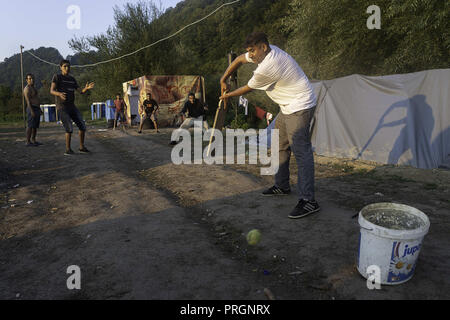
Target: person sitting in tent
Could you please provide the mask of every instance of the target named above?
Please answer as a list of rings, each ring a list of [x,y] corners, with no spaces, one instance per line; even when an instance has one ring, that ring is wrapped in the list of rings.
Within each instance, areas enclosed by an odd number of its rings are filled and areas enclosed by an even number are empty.
[[[209,129],[208,123],[204,119],[205,111],[209,110],[208,109],[207,105],[203,104],[200,100],[196,99],[194,93],[189,93],[188,98],[183,108],[180,113],[184,115],[188,112],[188,116],[182,124],[178,130],[173,133],[170,145],[177,145],[179,138],[179,129],[184,129],[188,129],[194,126],[195,122],[202,122],[203,127],[207,130]]]
[[[156,113],[159,109],[159,105],[158,104],[152,97],[151,93],[147,93],[146,96],[147,97],[142,104],[139,105],[139,113],[141,117],[141,121],[138,133],[141,134],[143,129],[144,121],[147,119],[149,119],[153,122],[156,132],[159,133],[157,122]]]

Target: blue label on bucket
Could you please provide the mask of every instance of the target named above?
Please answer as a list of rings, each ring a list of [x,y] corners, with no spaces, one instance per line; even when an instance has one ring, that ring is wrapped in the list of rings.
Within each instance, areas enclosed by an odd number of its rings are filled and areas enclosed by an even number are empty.
[[[395,241],[397,242],[393,242],[393,246],[392,251],[388,277],[388,282],[392,283],[404,281],[410,278],[413,274],[415,269],[416,261],[420,251],[421,246],[421,242],[399,242]]]

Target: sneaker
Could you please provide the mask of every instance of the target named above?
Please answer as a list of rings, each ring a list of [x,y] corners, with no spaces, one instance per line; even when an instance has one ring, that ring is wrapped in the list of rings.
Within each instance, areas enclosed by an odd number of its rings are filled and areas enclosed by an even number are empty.
[[[82,148],[78,150],[82,153],[90,153],[90,151],[85,147]]]
[[[138,134],[142,134],[142,131],[138,131]]]
[[[36,147],[37,145],[33,143],[28,143],[27,142],[26,147]]]
[[[292,219],[296,219],[304,217],[316,212],[320,211],[320,207],[318,203],[314,200],[313,201],[303,200],[303,199],[299,201],[297,205],[289,215],[288,217]]]
[[[282,189],[278,187],[274,186],[266,190],[262,193],[264,196],[281,195],[286,195],[290,194],[291,190],[289,189]]]
[[[75,154],[73,150],[69,149],[70,150],[66,150],[64,154],[66,156],[70,156],[74,154]]]
[[[40,142],[35,141],[37,142],[32,143],[36,146],[41,146],[44,144]]]

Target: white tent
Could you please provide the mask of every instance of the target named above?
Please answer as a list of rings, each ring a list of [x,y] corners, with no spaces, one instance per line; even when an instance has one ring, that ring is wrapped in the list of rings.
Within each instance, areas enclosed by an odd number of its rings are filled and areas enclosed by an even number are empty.
[[[318,104],[313,125],[312,142],[317,154],[328,156],[370,160],[386,164],[394,164],[409,165],[420,168],[435,168],[446,165],[450,155],[450,69],[438,69],[414,73],[375,77],[356,75],[332,80],[313,83],[318,99]]]

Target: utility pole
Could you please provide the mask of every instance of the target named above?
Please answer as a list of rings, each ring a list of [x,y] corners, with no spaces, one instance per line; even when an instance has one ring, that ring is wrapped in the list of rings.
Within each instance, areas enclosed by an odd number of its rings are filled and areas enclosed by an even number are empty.
[[[21,78],[22,84],[21,88],[22,96],[22,102],[23,116],[25,129],[26,129],[26,125],[25,108],[25,100],[23,90],[24,92],[24,85],[23,68],[23,50],[24,48],[21,44],[20,48],[21,54]]]

